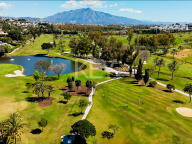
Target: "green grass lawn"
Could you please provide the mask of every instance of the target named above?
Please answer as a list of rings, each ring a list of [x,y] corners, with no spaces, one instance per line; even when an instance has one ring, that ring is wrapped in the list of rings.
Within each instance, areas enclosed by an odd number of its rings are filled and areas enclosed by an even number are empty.
[[[180,100],[185,102],[189,102],[189,98],[178,93],[170,93],[155,89],[150,87],[140,86],[136,84],[130,84],[131,79],[127,78],[113,81],[99,86],[99,91],[94,95],[93,102],[94,104],[89,115],[87,119],[95,125],[97,132],[96,136],[88,139],[88,144],[99,144],[104,143],[117,144],[158,144],[162,143],[166,144],[183,143],[191,143],[192,124],[191,122],[192,118],[187,118],[182,116],[175,111],[175,108],[180,107],[187,107],[192,108],[192,105],[188,103],[182,104],[174,103],[173,100]],[[114,124],[118,125],[121,129],[117,133],[114,138],[110,140],[104,139],[101,137],[101,133],[106,130],[114,132],[108,129],[108,124]],[[138,103],[139,100],[144,102],[143,105]],[[124,107],[127,102],[128,107]],[[102,94],[106,95],[103,99]],[[160,85],[158,88],[162,88]]]
[[[0,64],[0,66],[4,70],[0,70],[0,78],[1,80],[0,85],[0,89],[1,93],[0,94],[1,102],[0,111],[1,115],[0,117],[0,121],[7,118],[12,112],[20,111],[21,115],[25,120],[27,124],[27,128],[24,130],[24,134],[22,135],[22,139],[21,144],[31,143],[36,144],[43,143],[47,143],[51,144],[60,143],[62,135],[66,135],[69,134],[70,128],[71,125],[82,118],[82,114],[76,117],[68,115],[73,113],[80,112],[80,108],[78,107],[79,103],[78,103],[80,99],[87,99],[87,97],[73,96],[66,105],[57,102],[61,100],[65,101],[62,95],[61,97],[62,92],[60,88],[67,86],[66,79],[67,81],[68,76],[76,76],[75,79],[79,79],[82,81],[82,85],[85,85],[86,80],[89,79],[98,82],[100,82],[111,78],[105,77],[106,73],[98,70],[92,69],[92,74],[89,74],[91,68],[90,66],[84,71],[86,75],[80,72],[77,76],[73,73],[64,75],[61,75],[60,80],[52,81],[46,81],[43,83],[53,85],[56,91],[50,95],[55,99],[51,105],[46,107],[38,107],[38,103],[35,103],[26,101],[27,97],[32,97],[32,90],[30,90],[30,93],[22,93],[26,90],[25,83],[30,82],[35,82],[32,77],[27,76],[25,77],[19,77],[11,78],[3,76],[8,73],[13,73],[14,69],[15,70],[21,69],[21,66],[5,64]],[[40,135],[35,135],[30,133],[32,129],[38,128],[37,122],[41,117],[45,117],[49,121],[48,125]],[[44,94],[47,96],[47,93]]]
[[[97,131],[96,138],[88,138],[88,144],[119,143],[125,144],[128,143],[176,143],[176,139],[180,138],[183,143],[189,143],[191,140],[191,118],[184,118],[175,112],[175,108],[181,106],[191,107],[191,104],[177,104],[171,101],[176,99],[188,102],[188,97],[175,93],[168,93],[148,87],[140,87],[133,84],[129,84],[130,79],[116,80],[99,86],[99,90],[95,95],[93,99],[94,103],[88,118],[96,127]],[[26,101],[26,98],[32,96],[32,90],[28,93],[22,93],[26,90],[25,83],[30,82],[34,82],[33,78],[28,76],[24,77],[7,78],[3,75],[11,73],[15,70],[21,69],[22,66],[6,64],[0,64],[0,67],[4,69],[0,71],[0,96],[1,100],[0,111],[0,121],[7,118],[9,114],[16,111],[20,111],[28,125],[23,134],[21,144],[26,144],[28,143],[37,144],[41,143],[46,144],[53,144],[61,142],[61,136],[69,133],[71,125],[82,118],[82,115],[75,117],[68,115],[73,113],[80,112],[80,108],[78,106],[78,101],[81,99],[88,99],[85,97],[73,96],[71,100],[66,104],[57,103],[58,101],[63,100],[61,88],[67,86],[66,80],[70,75],[82,81],[83,86],[88,79],[93,81],[100,82],[111,78],[106,77],[106,72],[95,69],[92,65],[81,60],[77,61],[87,64],[87,69],[79,72],[62,75],[60,76],[60,80],[52,81],[45,81],[45,84],[52,84],[56,91],[50,95],[55,99],[51,105],[46,107],[38,107],[38,103],[33,103]],[[192,65],[188,64],[183,64],[175,74],[174,80],[170,81],[171,77],[170,73],[166,67],[161,69],[160,78],[162,83],[174,83],[177,89],[182,90],[185,84],[190,82],[192,77],[191,71]],[[17,56],[41,54],[46,54],[46,51],[41,49],[41,44],[47,42],[53,42],[53,35],[47,35],[45,36],[37,37],[34,43],[30,42],[29,44],[9,56]],[[107,124],[114,123],[120,126],[121,130],[117,134],[113,140],[105,140],[101,138],[101,132],[107,129]],[[42,117],[47,118],[49,122],[48,125],[41,134],[35,135],[30,133],[32,129],[38,128],[37,122]],[[58,57],[70,59],[75,61],[76,59],[64,56],[56,55],[60,52],[56,49],[50,50],[49,56]],[[157,56],[153,56],[147,61],[147,65],[144,65],[144,69],[149,68],[153,59]],[[126,37],[117,37],[117,40],[121,40],[126,45],[128,42]],[[65,40],[65,50],[70,48],[66,45],[70,40]],[[167,57],[165,59],[167,64],[173,60]],[[144,101],[144,105],[138,105],[138,100]],[[100,97],[103,93],[107,96],[104,98]],[[129,107],[124,107],[125,103],[128,103]],[[156,78],[157,72],[151,77]]]
[[[93,81],[99,82],[104,81],[110,79],[109,77],[105,77],[107,73],[94,68],[92,65],[81,60],[77,60],[84,63],[88,66],[85,70],[73,73],[66,74],[60,76],[60,80],[50,81],[45,81],[44,84],[49,84],[53,86],[56,91],[50,95],[55,99],[51,105],[46,107],[38,107],[38,103],[35,103],[27,101],[27,98],[33,95],[31,88],[30,93],[24,93],[26,90],[25,83],[30,82],[36,82],[33,78],[29,76],[23,77],[17,77],[13,78],[5,77],[6,74],[11,74],[15,70],[21,70],[22,66],[7,64],[0,64],[0,68],[4,68],[0,72],[0,97],[1,101],[0,110],[0,121],[5,119],[13,112],[19,111],[26,122],[27,126],[22,135],[21,134],[22,139],[21,144],[26,144],[30,143],[37,144],[53,144],[61,142],[61,136],[69,134],[70,126],[75,122],[81,119],[83,115],[75,116],[68,116],[71,114],[80,112],[79,103],[79,99],[87,99],[87,97],[73,96],[72,97],[67,104],[57,103],[61,100],[65,101],[63,97],[60,88],[67,86],[66,79],[67,81],[68,76],[73,76],[77,79],[81,80],[81,84],[85,86],[85,82],[89,79]],[[45,42],[52,42],[52,35],[48,35],[36,38],[34,46],[32,42],[26,46],[12,54],[11,56],[24,55],[28,55],[43,54],[47,53],[43,50],[41,50],[41,44]],[[41,117],[45,117],[48,121],[48,125],[41,134],[38,135],[30,133],[33,129],[39,128],[37,123]],[[66,58],[74,61],[78,59],[57,55],[58,50],[50,50],[50,56],[57,57]],[[44,94],[47,96],[47,93]]]

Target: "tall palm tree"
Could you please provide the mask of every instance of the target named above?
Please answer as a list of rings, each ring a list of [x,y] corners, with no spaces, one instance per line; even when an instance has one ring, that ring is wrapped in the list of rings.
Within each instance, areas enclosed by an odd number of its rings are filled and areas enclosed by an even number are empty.
[[[50,98],[50,94],[51,92],[55,92],[54,87],[51,86],[53,85],[46,85],[46,90],[48,93],[48,100]]]
[[[41,88],[39,83],[37,82],[38,83],[34,83],[33,86],[34,88],[33,93],[36,93],[38,96],[39,99],[39,93],[41,92]]]
[[[159,59],[157,56],[153,61],[154,64],[155,62],[155,70]]]
[[[192,88],[192,84],[191,83],[187,83],[189,84],[186,84],[184,90],[183,88],[184,92],[188,92],[189,94],[189,98],[190,96],[189,104],[191,101],[191,96]]]
[[[175,60],[172,61],[172,62],[167,65],[169,69],[172,73],[172,79],[170,80],[173,80],[173,76],[174,72],[178,70],[179,68],[179,63]]]
[[[159,75],[161,67],[165,66],[165,62],[164,59],[161,58],[157,63],[158,68],[159,67],[158,76],[159,78]]]
[[[176,49],[172,49],[174,50],[170,53],[173,55],[173,59],[174,57],[174,56],[177,52],[177,50]]]
[[[12,113],[10,116],[10,117],[5,124],[3,129],[4,129],[5,134],[9,137],[7,137],[7,142],[6,142],[7,144],[14,143],[12,144],[17,144],[17,141],[20,140],[21,140],[20,134],[21,135],[23,133],[22,130],[26,124],[26,122],[22,120],[24,119],[21,117],[19,112],[15,112],[17,113]]]

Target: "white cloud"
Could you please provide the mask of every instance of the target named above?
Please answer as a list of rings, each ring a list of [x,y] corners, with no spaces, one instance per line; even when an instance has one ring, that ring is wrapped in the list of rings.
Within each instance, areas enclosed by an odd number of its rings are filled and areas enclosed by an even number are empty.
[[[110,5],[109,7],[117,6],[117,4],[113,4],[115,5]]]
[[[40,5],[37,3],[32,3],[32,5]]]
[[[130,8],[122,8],[118,11],[120,12],[124,12],[135,13],[142,13],[142,11],[138,10],[134,10]]]
[[[108,6],[103,4],[107,3],[104,1],[95,0],[97,1],[88,0],[78,1],[70,0],[72,1],[68,1],[64,3],[65,4],[59,6],[59,7],[67,9],[84,8],[90,7],[91,8],[95,8],[93,7],[98,8],[105,8]]]
[[[7,4],[2,2],[1,4],[0,2],[0,10],[4,10],[9,8],[10,7],[15,6],[11,4]]]

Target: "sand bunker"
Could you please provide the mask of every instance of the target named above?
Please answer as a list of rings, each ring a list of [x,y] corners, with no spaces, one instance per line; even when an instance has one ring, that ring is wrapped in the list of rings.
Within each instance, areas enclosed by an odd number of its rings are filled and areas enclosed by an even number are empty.
[[[181,115],[187,117],[192,117],[192,109],[183,107],[178,107],[180,108],[176,108],[176,111]]]
[[[192,54],[192,49],[185,49],[179,52],[176,52],[178,53],[174,55],[174,57],[179,58],[189,57],[190,54]],[[166,54],[169,56],[173,56],[173,55],[169,53],[170,54]]]
[[[21,71],[19,70],[14,71],[15,74],[7,74],[4,76],[9,77],[13,77],[24,76],[26,75],[23,75],[23,70]]]
[[[11,114],[11,113],[15,113],[14,112],[23,110],[27,107],[28,103],[29,102],[23,101],[19,102],[6,103],[0,104],[0,117],[5,117]]]

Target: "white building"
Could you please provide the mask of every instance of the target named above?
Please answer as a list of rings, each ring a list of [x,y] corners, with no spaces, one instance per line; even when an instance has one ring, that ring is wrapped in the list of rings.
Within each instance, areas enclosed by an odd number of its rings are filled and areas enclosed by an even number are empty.
[[[156,29],[168,31],[178,30],[179,31],[186,31],[184,30],[188,31],[188,25],[178,25],[175,24],[171,25],[160,25],[152,27],[149,28],[152,29]]]

